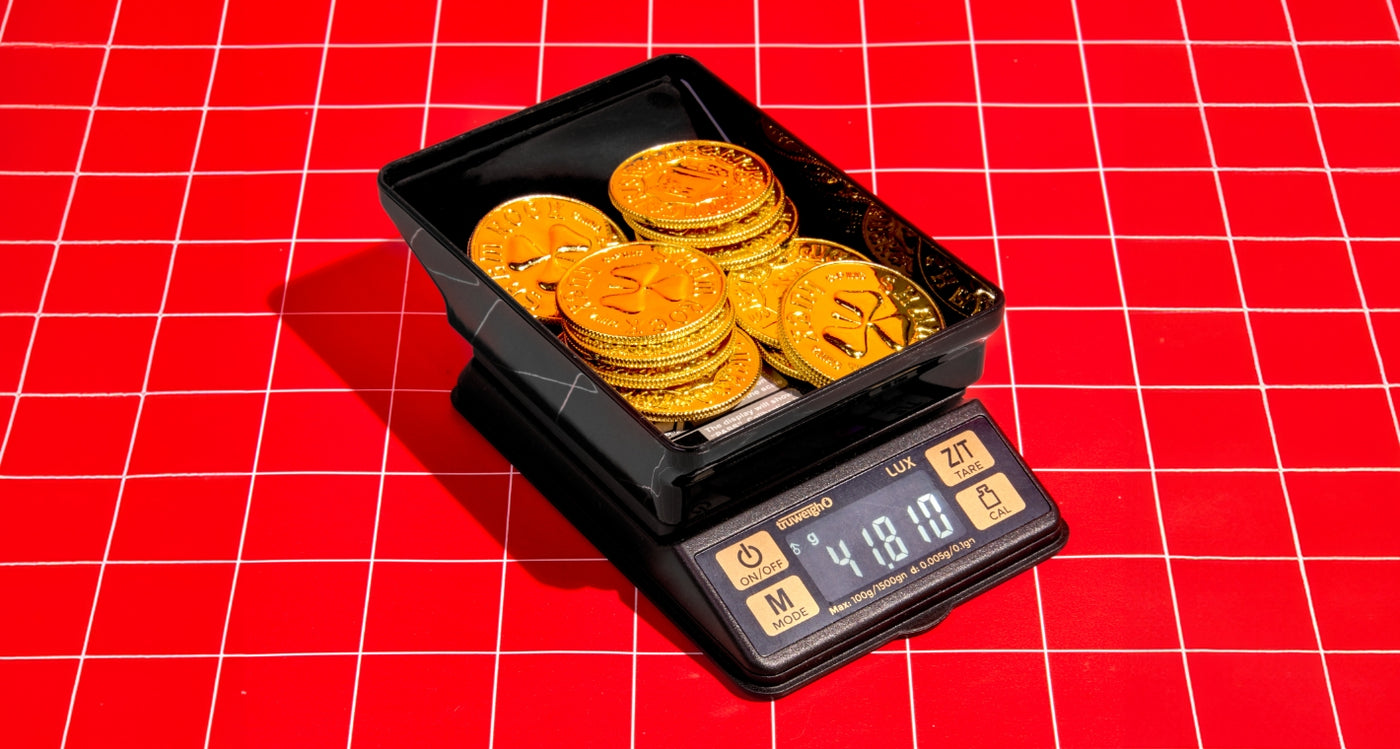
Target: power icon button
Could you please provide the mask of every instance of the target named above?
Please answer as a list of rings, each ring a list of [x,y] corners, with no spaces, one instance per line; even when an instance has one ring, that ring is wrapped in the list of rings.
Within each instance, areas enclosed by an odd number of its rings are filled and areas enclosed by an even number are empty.
[[[736,560],[745,567],[750,568],[757,568],[762,564],[763,558],[763,552],[755,546],[745,543],[740,542]]]
[[[716,560],[733,586],[738,590],[744,590],[788,570],[788,561],[768,531],[759,531],[737,542],[724,547],[717,552]]]

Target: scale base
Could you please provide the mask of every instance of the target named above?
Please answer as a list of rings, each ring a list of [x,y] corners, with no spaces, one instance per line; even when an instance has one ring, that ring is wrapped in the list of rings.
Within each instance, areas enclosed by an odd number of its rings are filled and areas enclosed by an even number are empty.
[[[830,628],[842,637],[813,637],[827,642],[817,656],[770,669],[744,654],[744,646],[735,642],[725,612],[717,609],[697,586],[687,559],[693,552],[685,539],[663,539],[642,525],[620,500],[623,490],[598,466],[583,466],[556,429],[548,429],[548,420],[488,364],[478,358],[464,370],[452,395],[453,404],[529,481],[661,611],[717,663],[745,692],[758,695],[784,695],[891,641],[923,633],[947,618],[953,607],[1036,565],[1061,549],[1068,539],[1068,529],[1057,513],[1021,538],[977,577],[949,587],[880,626],[857,632],[840,632],[840,625]],[[987,412],[978,401],[953,401],[933,414],[919,414],[910,432],[946,429]],[[748,513],[745,508],[726,508],[725,517],[713,519],[715,524],[728,523]]]

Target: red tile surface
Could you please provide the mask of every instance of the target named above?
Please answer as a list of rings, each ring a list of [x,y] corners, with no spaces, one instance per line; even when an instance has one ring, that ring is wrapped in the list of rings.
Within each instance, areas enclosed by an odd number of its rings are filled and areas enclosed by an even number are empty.
[[[1316,645],[1309,614],[1308,603],[1296,561],[1228,560],[1184,559],[1173,563],[1173,579],[1181,613],[1183,638],[1188,648],[1222,650],[1266,650],[1307,649]]]
[[[119,479],[7,479],[2,486],[8,501],[0,505],[0,552],[5,562],[97,560],[101,558],[111,527],[111,520],[120,486]]]
[[[375,515],[379,493],[379,479],[372,475],[286,474],[282,475],[258,475],[248,509],[247,528],[243,535],[243,556],[250,559],[367,559],[373,542]]]
[[[1338,745],[1338,730],[1328,703],[1328,691],[1320,658],[1315,654],[1285,653],[1195,653],[1189,658],[1203,743],[1221,746],[1327,747]]]
[[[101,655],[194,654],[217,652],[223,631],[234,564],[225,562],[217,564],[138,564],[110,566],[105,572],[93,615],[87,651]]]
[[[483,595],[483,591],[500,590],[499,564],[428,562],[379,562],[374,567],[365,624],[364,647],[371,650],[396,651],[490,651],[496,647],[498,597]]]
[[[566,743],[571,746],[608,747],[627,740],[629,733],[631,655],[555,654],[513,654],[500,656],[499,677],[496,685],[497,709],[501,714],[518,716],[547,715],[548,720],[513,720],[497,726],[495,736],[496,746],[521,747]],[[590,727],[586,732],[578,731],[581,724]]]
[[[352,742],[358,746],[391,747],[406,742],[427,745],[486,745],[491,737],[491,709],[496,659],[489,655],[461,655],[395,654],[365,656],[359,676]],[[280,741],[284,732],[273,731],[271,740]],[[335,707],[348,709],[348,701],[341,700]]]
[[[929,3],[823,2],[616,3],[604,13],[583,0],[508,5],[245,0],[12,1],[0,14],[0,71],[0,127],[0,598],[14,614],[0,621],[0,745],[202,746],[405,746],[679,746],[824,744],[1054,746],[1392,746],[1396,730],[1396,485],[1400,440],[1392,403],[1400,356],[1400,224],[1395,214],[1400,55],[1392,9],[1382,0]],[[1007,327],[993,336],[980,395],[1061,505],[1074,532],[1064,555],[961,606],[943,626],[872,655],[776,703],[745,698],[459,415],[446,398],[470,350],[444,320],[442,300],[378,206],[373,173],[387,161],[661,52],[692,53],[1007,290]],[[1017,717],[985,718],[987,694]]]
[[[278,658],[228,658],[223,661],[209,729],[209,746],[214,747],[236,747],[275,743],[289,739],[306,746],[328,746],[345,742],[350,722],[350,700],[354,693],[356,662],[352,656],[302,656]]]
[[[123,491],[120,515],[113,534],[109,558],[138,561],[159,560],[229,560],[237,557],[242,522],[247,504],[250,479],[246,476],[181,477],[129,478]],[[189,497],[200,497],[199,502],[191,502]]]
[[[1106,652],[1102,653],[1055,653],[1050,656],[1051,674],[1060,676],[1056,682],[1056,716],[1061,726],[1060,737],[1063,747],[1135,746],[1196,746],[1193,725],[1194,706],[1188,693],[1182,659],[1179,653]]]
[[[206,731],[217,663],[214,658],[93,660],[85,664],[70,708],[67,746],[91,747],[160,744],[171,745],[196,745],[203,740]]]

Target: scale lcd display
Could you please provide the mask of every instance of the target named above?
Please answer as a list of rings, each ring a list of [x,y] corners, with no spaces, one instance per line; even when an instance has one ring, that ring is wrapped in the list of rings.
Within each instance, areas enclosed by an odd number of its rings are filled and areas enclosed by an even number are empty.
[[[853,502],[832,514],[806,524],[784,538],[785,544],[829,601],[837,601],[859,588],[873,583],[966,535],[966,529],[946,497],[938,491],[931,475],[922,469],[914,471]]]

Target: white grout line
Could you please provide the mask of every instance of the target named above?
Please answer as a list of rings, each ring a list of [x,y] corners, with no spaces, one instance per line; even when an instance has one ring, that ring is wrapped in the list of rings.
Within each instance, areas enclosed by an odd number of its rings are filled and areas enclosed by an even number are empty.
[[[1354,281],[1365,319],[1381,382],[1386,386],[1384,393],[1397,439],[1400,439],[1400,420],[1397,420],[1395,399],[1389,388],[1389,382],[1357,265],[1344,213],[1341,206],[1334,177],[1330,170],[1330,161],[1315,107],[1311,106],[1313,99],[1287,0],[1279,0],[1288,30],[1298,76],[1306,99],[1310,104],[1309,113],[1323,167],[1329,170],[1326,177],[1337,221],[1346,249]],[[1272,442],[1279,470],[1279,477],[1287,510],[1299,570],[1303,586],[1340,749],[1346,749],[1346,740],[1339,713],[1328,661],[1326,655],[1306,564],[1298,531],[1298,526],[1285,476],[1282,471],[1283,462],[1276,438]],[[1273,420],[1266,394],[1264,400],[1271,436],[1273,431]],[[1262,384],[1262,370],[1258,370],[1258,355],[1255,351],[1255,363]],[[1250,329],[1250,344],[1254,346],[1254,338]]]
[[[1260,385],[1260,397],[1269,434],[1276,472],[1284,502],[1302,584],[1326,689],[1340,748],[1345,749],[1346,741],[1343,737],[1328,665],[1323,647],[1305,562],[1302,553],[1296,518],[1286,477],[1270,401],[1263,385],[1263,372],[1251,314],[1246,302],[1244,316],[1245,327],[1256,378]],[[1220,175],[1216,172],[1214,180],[1218,203],[1225,231],[1237,288],[1242,302],[1245,298],[1245,291],[1235,242],[1232,238],[1232,223]],[[1213,166],[1218,163],[1211,129],[1205,107],[1200,106],[1199,114],[1210,161]],[[1187,55],[1194,91],[1198,104],[1203,101],[1194,52],[1188,43]],[[1190,39],[1182,0],[1176,0],[1182,28],[1183,38]],[[1291,21],[1284,6],[1285,18],[1292,34]]]
[[[263,476],[379,476],[378,470],[288,470],[284,471],[222,471],[200,472],[58,475],[53,474],[15,475],[0,474],[0,481],[70,481],[119,480],[125,476],[132,479],[194,478]],[[1152,471],[1156,473],[1202,474],[1219,473],[1264,473],[1275,474],[1280,470],[1276,467],[1243,466],[1229,467],[1193,467],[1173,468],[1066,466],[1042,466],[1034,468],[1038,472],[1083,473],[1142,473]],[[1307,466],[1282,468],[1284,473],[1315,474],[1338,473],[1400,473],[1400,466]],[[508,471],[451,472],[426,471],[387,471],[387,475],[401,477],[508,476]],[[985,386],[975,386],[974,393]],[[1018,385],[1018,389],[1027,389],[1026,385]]]
[[[873,115],[870,64],[870,45],[867,24],[867,13],[864,0],[857,0],[857,8],[859,23],[861,59],[869,166],[867,172],[870,176],[870,191],[875,194],[879,193],[878,180],[879,172],[876,154],[876,135]],[[919,745],[918,710],[914,684],[914,667],[910,641],[910,637],[904,637],[905,662],[910,712],[909,714],[912,745],[917,749]]]
[[[762,46],[761,39],[760,10],[760,0],[753,0],[753,41],[752,45],[754,57],[754,102],[757,107],[766,108],[762,96],[762,78],[761,55]],[[776,732],[772,738],[776,745]]]
[[[0,312],[0,318],[123,319],[183,318],[188,319],[330,317],[398,316],[399,312],[386,310],[308,311],[288,311],[281,314],[269,311],[226,312]],[[1359,301],[1357,307],[1341,307],[1177,306],[1126,306],[1130,312],[1143,313],[1200,314],[1217,313],[1240,313],[1246,311],[1269,314],[1331,314],[1400,313],[1400,308],[1362,307]],[[1050,305],[1019,305],[1009,304],[1004,308],[1010,312],[1120,312],[1125,306],[1086,305],[1082,306]],[[442,317],[442,311],[404,310],[404,315],[438,319]],[[71,393],[76,396],[91,393]]]
[[[548,0],[541,0],[541,13],[540,34],[538,44],[539,51],[537,65],[537,75],[535,93],[535,103],[543,101],[543,75],[545,58],[548,11]]]
[[[1147,415],[1131,317],[1127,307],[1127,296],[1118,241],[1106,174],[1102,169],[1104,163],[1102,147],[1097,126],[1097,118],[1077,0],[1070,0],[1072,10],[1086,101],[1090,115],[1089,121],[1094,147],[1096,165],[1100,168],[1098,179],[1103,200],[1120,301],[1123,305],[1122,314],[1132,368],[1137,403],[1139,410],[1161,544],[1165,556],[1170,554],[1157,475],[1157,467]],[[1194,734],[1197,747],[1204,747],[1199,715],[1183,629],[1181,609],[1170,559],[1166,558],[1163,565],[1166,576],[1187,696],[1190,707]]]
[[[430,49],[428,68],[428,75],[423,107],[423,124],[420,132],[419,149],[427,147],[427,136],[432,105],[432,96],[438,51],[440,47],[439,37],[441,21],[442,0],[436,0],[432,34],[432,42]]]
[[[1252,391],[1300,391],[1385,390],[1394,384],[1366,383],[1253,384],[1211,384],[1189,383],[1158,385],[1057,383],[1036,383],[1020,382],[1013,387],[1024,390],[1134,391],[1138,390],[1172,392],[1196,391],[1207,392]],[[27,399],[66,399],[139,397],[145,395],[168,396],[207,396],[254,395],[269,392],[276,394],[388,394],[400,393],[435,394],[451,393],[451,389],[435,388],[375,388],[328,387],[324,388],[273,388],[269,390],[164,390],[153,388],[141,391],[87,392],[0,392],[0,397],[23,397]],[[1010,383],[978,383],[974,387],[984,390],[1008,389],[1014,386]]]
[[[969,109],[977,106],[974,101],[943,100],[934,102],[910,100],[873,103],[869,106],[875,109],[925,108],[932,109],[958,108]],[[868,105],[861,103],[819,103],[784,102],[763,104],[762,108],[769,110],[847,111],[863,109]],[[324,111],[358,111],[415,110],[421,107],[421,102],[404,101],[369,104],[325,104],[318,107]],[[522,109],[528,104],[497,102],[441,102],[433,104],[434,109],[462,110],[493,110],[508,113]],[[1084,103],[1004,101],[983,103],[983,108],[1028,110],[1047,109],[1084,109]],[[1308,106],[1306,102],[1204,102],[1207,109],[1301,109]],[[1098,102],[1095,106],[1100,109],[1194,109],[1198,106],[1192,102]],[[311,109],[309,104],[268,104],[264,105],[211,105],[210,112],[305,111]],[[97,111],[126,112],[198,112],[202,108],[193,105],[152,106],[130,105],[103,105],[95,107]],[[84,105],[58,104],[0,103],[0,110],[85,111],[90,108]],[[1400,108],[1400,102],[1319,102],[1314,105],[1319,109],[1387,109]]]
[[[303,237],[296,240],[301,244],[326,245],[349,244],[403,244],[403,237]],[[1118,234],[1115,239],[1134,241],[1207,241],[1226,242],[1224,235],[1176,234]],[[1238,235],[1232,238],[1237,242],[1265,243],[1270,242],[1296,243],[1303,242],[1342,242],[1338,236],[1282,236]],[[86,246],[169,245],[174,241],[169,238],[147,238],[112,240],[66,240],[63,245]],[[1103,234],[1025,234],[1001,233],[1001,240],[1108,240],[1110,236]],[[215,238],[194,240],[186,244],[239,246],[246,245],[277,245],[292,242],[287,238],[263,238],[253,239]],[[961,241],[992,240],[991,234],[943,234],[938,238],[944,243]],[[1386,236],[1353,236],[1350,241],[1388,245],[1400,243],[1400,237]],[[51,245],[51,240],[0,240],[0,246]]]
[[[1400,167],[1312,167],[1279,165],[1258,167],[1229,166],[1216,169],[1200,166],[1156,167],[1104,167],[1102,171],[1110,173],[1135,174],[1211,174],[1215,172],[1257,174],[1400,174]],[[879,166],[878,172],[905,174],[982,174],[1033,175],[1096,174],[1101,170],[1096,167],[1001,167],[997,168],[929,166],[925,167]],[[197,177],[241,177],[300,176],[302,172],[296,169],[267,169],[263,170],[202,170],[192,173]],[[190,171],[85,171],[81,173],[88,177],[132,179],[187,177]],[[79,173],[75,170],[0,170],[0,177],[33,178],[74,177]],[[313,175],[377,175],[378,168],[329,168],[309,169],[307,173]],[[868,130],[874,134],[872,109],[888,108],[868,103],[851,109],[866,109]],[[875,168],[850,168],[843,171],[855,174],[874,174]],[[967,105],[967,109],[974,109],[976,105]],[[871,152],[873,158],[874,146],[872,141]]]
[[[639,654],[638,643],[640,592],[634,585],[632,606],[633,610],[631,649],[631,683],[629,713],[629,749],[636,749],[637,725],[638,658]]]
[[[635,749],[637,742],[637,702],[638,680],[638,643],[640,612],[640,590],[633,585],[632,620],[630,703],[629,708],[629,748]],[[647,11],[646,36],[647,40],[646,58],[651,59],[654,53],[652,41],[653,41],[655,20],[654,13],[654,0],[647,0]],[[562,412],[577,383],[576,378],[558,412]]]
[[[89,142],[113,44],[121,2],[117,0],[113,13],[112,22],[95,82],[91,102],[87,107],[73,106],[72,110],[87,111],[87,116],[67,196],[55,240],[36,240],[31,244],[52,246],[52,250],[37,308],[42,312],[47,301],[59,254],[63,245],[83,163]],[[39,326],[37,318],[30,332],[18,378],[18,391],[22,392],[27,379]],[[0,440],[0,464],[7,452],[20,405],[21,398],[17,392],[9,411],[3,436]],[[6,5],[3,23],[0,27],[0,39],[6,29],[15,0]]]
[[[128,476],[140,429],[157,346],[163,322],[158,312],[151,335],[136,412],[132,421],[130,434],[103,552],[102,563],[99,567],[61,739],[61,747],[66,746],[69,739],[78,696],[107,568],[128,482]],[[187,171],[172,245],[164,279],[159,310],[163,311],[168,302],[176,256],[187,215],[194,175],[208,114],[206,110],[201,112]],[[212,93],[219,55],[217,46],[211,60],[202,103],[207,107]],[[120,20],[121,4],[118,0],[113,12],[112,26],[109,31],[109,44],[114,37]],[[109,52],[104,54],[103,69],[94,92],[94,104],[100,94]],[[227,0],[223,1],[221,9],[219,32],[221,38],[227,14]],[[91,125],[91,118],[77,166],[81,169]],[[72,185],[75,192],[78,179],[76,170]],[[36,333],[39,323],[37,319],[33,328]],[[60,248],[56,247],[54,255],[55,261]]]
[[[1084,39],[1085,47],[1122,47],[1126,46],[1181,47],[1182,39]],[[81,42],[0,41],[0,48],[23,49],[103,49],[102,43]],[[1073,47],[1078,43],[1074,38],[1060,39],[991,39],[978,41],[978,45],[1009,47],[1049,46]],[[535,49],[539,43],[507,40],[439,42],[441,48],[475,48],[479,49],[518,48]],[[1195,47],[1289,47],[1287,40],[1191,40],[1188,45]],[[1300,47],[1397,47],[1397,39],[1299,41]],[[330,45],[330,49],[422,49],[430,46],[429,42],[337,42]],[[870,42],[869,47],[877,49],[900,48],[930,48],[967,46],[968,42],[959,40]],[[645,48],[645,42],[598,41],[550,41],[543,46],[561,48]],[[285,43],[249,43],[225,45],[224,49],[260,51],[307,49],[316,51],[323,45],[307,42]],[[703,42],[680,40],[655,41],[655,46],[706,49],[747,49],[752,45],[735,42]],[[197,51],[213,49],[209,44],[114,44],[111,48],[119,50]],[[767,42],[764,46],[776,49],[853,49],[859,45],[851,42]]]
[[[986,128],[985,108],[979,105],[977,110],[980,145],[983,168],[997,284],[1005,288],[1005,283],[1000,240],[997,224],[991,166]],[[1060,734],[1041,583],[1038,566],[1031,570],[1036,597],[1037,612],[1052,734],[1055,747],[1061,747]],[[1016,383],[1009,314],[1002,322],[1003,341],[1006,348],[1008,379],[1012,400],[1013,425],[1017,451],[1021,449],[1022,429],[1018,389]],[[971,0],[964,0],[964,10],[966,17],[975,97],[980,103],[982,96],[976,37],[974,31]]]
[[[493,656],[498,657],[550,655],[629,656],[631,651],[585,650],[511,650],[505,651],[483,650],[369,650],[366,654],[376,656]],[[87,656],[87,660],[100,661],[171,660],[213,660],[221,656],[211,653],[121,653],[117,654],[94,654]],[[225,653],[223,659],[263,659],[320,657],[344,658],[356,655],[355,651],[328,651]],[[941,649],[921,648],[911,651],[916,655],[977,654],[1041,654],[1040,648],[957,648]],[[1187,653],[1194,654],[1271,655],[1314,655],[1317,651],[1309,649],[1287,649],[1190,648]],[[1051,654],[1176,654],[1176,648],[1057,648],[1049,650]],[[0,662],[77,661],[76,655],[27,654],[23,655],[0,655]],[[1324,654],[1345,656],[1362,655],[1400,656],[1399,649],[1328,649]],[[667,650],[638,652],[639,657],[683,657],[691,659],[705,656],[701,651]],[[877,650],[867,655],[875,657],[905,657],[906,653],[896,650]],[[768,698],[770,705],[775,705],[780,698]]]
[[[276,325],[270,352],[270,359],[252,464],[236,556],[222,630],[204,745],[208,749],[215,719],[224,659],[241,570],[249,521],[267,425],[268,413],[273,392],[272,385],[276,371],[277,354],[285,325]],[[285,312],[287,297],[298,241],[299,230],[304,206],[310,161],[318,119],[336,7],[336,0],[330,0],[328,10],[313,104],[311,108],[303,162],[303,171],[299,185],[294,216],[278,308],[278,317]]]
[[[93,94],[76,163],[81,168],[89,142],[97,105],[105,78],[113,40],[121,10],[121,0],[117,0],[114,7],[107,42],[94,86]],[[65,719],[61,743],[66,744],[76,703],[79,685],[95,617],[100,587],[104,570],[99,566],[99,571]],[[43,309],[47,299],[77,188],[78,180],[76,176],[72,179],[57,234],[39,303],[39,310]],[[18,390],[22,392],[28,371],[38,330],[38,319],[32,327],[19,378]],[[11,437],[21,398],[17,396],[12,405],[3,440],[0,444],[0,462],[2,462]],[[114,508],[103,553],[104,559],[110,554],[119,503]],[[9,8],[14,5],[13,0],[6,12],[6,23],[9,16]],[[133,421],[133,442],[136,425]]]
[[[488,738],[488,748],[495,747],[501,665],[501,654],[504,631],[504,616],[507,582],[513,491],[515,480],[515,469],[512,465],[508,477],[501,558],[501,573],[498,605],[497,628],[493,669]],[[541,0],[541,13],[538,62],[536,82],[536,102],[542,101],[545,57],[545,46],[548,24],[548,0]]]
[[[501,564],[501,558],[386,558],[377,556],[372,558],[344,557],[340,558],[168,559],[121,559],[0,561],[0,567],[13,568],[97,566],[178,566],[201,565],[263,565],[330,564],[363,565],[372,561],[376,563],[441,565],[446,564]],[[1194,555],[1151,553],[1081,553],[1077,554],[1056,554],[1055,559],[1105,560],[1110,559],[1166,559],[1184,561],[1275,562],[1298,560],[1297,555],[1277,556],[1240,555]],[[1359,556],[1309,555],[1302,558],[1309,562],[1370,562],[1391,563],[1400,562],[1400,556],[1391,555]],[[609,563],[609,559],[601,557],[547,558],[512,558],[504,561],[508,564],[560,564]],[[1274,469],[1260,469],[1260,472],[1274,473]]]
[[[878,170],[876,155],[876,138],[873,114],[873,102],[869,55],[870,45],[868,39],[865,4],[864,0],[858,0],[860,39],[865,115],[868,138],[869,173],[871,181],[871,192],[878,194]]]
[[[1309,103],[1309,114],[1334,210],[1349,263],[1371,344],[1396,436],[1400,441],[1400,421],[1397,417],[1397,409],[1394,397],[1389,388],[1391,384],[1377,338],[1373,320],[1355,256],[1345,216],[1341,206],[1333,173],[1343,170],[1334,169],[1331,165],[1316,109],[1312,104],[1311,89],[1296,38],[1287,0],[1281,0],[1284,16],[1289,29],[1290,37],[1294,43],[1293,50],[1297,70],[1304,94]]]
[[[769,721],[770,725],[770,745],[771,749],[777,749],[778,742],[777,739],[777,723],[776,710],[777,698],[769,698],[768,700],[770,711]]]
[[[495,644],[491,696],[488,741],[488,747],[494,747],[495,737],[504,626],[504,613],[509,555],[510,520],[512,509],[514,474],[513,468],[512,473],[508,480],[507,488],[504,527],[502,543],[500,590],[498,601],[498,614],[496,626],[497,631]]]
[[[404,255],[401,297],[388,404],[384,422],[384,433],[368,564],[366,576],[365,591],[358,642],[346,740],[347,749],[353,746],[367,630],[387,475],[389,454],[392,443],[394,417],[402,352],[402,345],[413,256],[411,252]],[[420,131],[419,149],[424,148],[426,144],[435,61],[438,49],[436,45],[442,9],[442,0],[436,0],[433,27],[433,45],[430,52],[425,85],[422,127]]]

